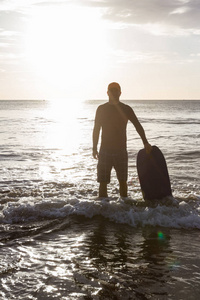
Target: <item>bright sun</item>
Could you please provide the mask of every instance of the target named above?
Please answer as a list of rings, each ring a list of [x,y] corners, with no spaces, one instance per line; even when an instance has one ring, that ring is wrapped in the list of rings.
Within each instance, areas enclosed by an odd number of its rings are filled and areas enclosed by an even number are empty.
[[[68,84],[72,87],[76,88],[78,82],[86,82],[96,74],[101,71],[104,66],[106,51],[106,39],[105,32],[99,12],[91,8],[71,6],[52,6],[47,8],[38,8],[32,11],[29,25],[27,29],[26,51],[28,59],[32,66],[34,72],[44,79],[48,84],[52,84],[58,87]]]

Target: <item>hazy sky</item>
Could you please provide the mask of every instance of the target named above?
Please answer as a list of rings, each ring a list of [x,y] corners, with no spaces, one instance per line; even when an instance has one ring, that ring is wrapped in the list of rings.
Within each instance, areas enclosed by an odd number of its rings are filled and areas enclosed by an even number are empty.
[[[105,99],[108,82],[117,81],[122,85],[122,99],[200,99],[200,0],[67,0],[63,1],[37,0],[0,0],[0,99],[55,99],[59,98],[78,99]]]

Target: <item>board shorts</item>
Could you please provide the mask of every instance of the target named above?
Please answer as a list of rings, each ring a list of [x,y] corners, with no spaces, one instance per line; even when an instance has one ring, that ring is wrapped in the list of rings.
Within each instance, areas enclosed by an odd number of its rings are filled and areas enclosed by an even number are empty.
[[[127,151],[124,151],[115,153],[111,153],[104,151],[100,150],[97,168],[97,181],[99,182],[103,182],[110,183],[110,177],[112,168],[113,166],[115,170],[119,181],[127,181],[128,165],[128,156]]]

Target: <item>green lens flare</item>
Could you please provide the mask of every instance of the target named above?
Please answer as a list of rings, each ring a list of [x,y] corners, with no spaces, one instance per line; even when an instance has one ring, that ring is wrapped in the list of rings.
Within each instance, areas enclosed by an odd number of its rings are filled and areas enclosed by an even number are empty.
[[[158,239],[161,240],[165,239],[165,238],[164,234],[160,231],[158,233]]]

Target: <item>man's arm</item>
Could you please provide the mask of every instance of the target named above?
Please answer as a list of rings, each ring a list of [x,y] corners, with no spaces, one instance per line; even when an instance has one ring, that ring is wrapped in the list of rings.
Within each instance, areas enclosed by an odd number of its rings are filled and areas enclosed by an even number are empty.
[[[147,153],[150,153],[152,149],[152,147],[148,142],[146,137],[145,132],[142,126],[136,116],[132,109],[130,110],[132,110],[130,120],[133,124],[135,126],[136,130],[140,136],[143,142],[144,146],[145,149]]]
[[[100,126],[97,124],[94,125],[93,134],[93,156],[96,160],[98,157],[97,145],[98,143],[100,130]]]
[[[100,116],[99,109],[97,109],[96,116],[95,115],[95,120],[93,132],[93,157],[96,159],[98,159],[98,153],[97,148],[99,137],[99,135],[101,127],[99,120],[99,114]]]

